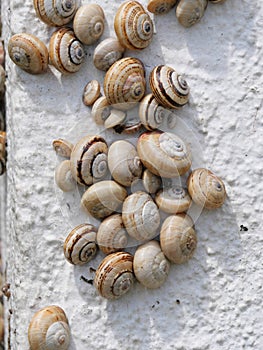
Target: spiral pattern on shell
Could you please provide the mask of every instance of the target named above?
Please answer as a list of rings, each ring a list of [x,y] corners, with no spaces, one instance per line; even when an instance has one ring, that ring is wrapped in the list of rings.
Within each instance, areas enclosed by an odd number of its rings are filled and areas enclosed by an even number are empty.
[[[176,11],[176,16],[181,25],[185,27],[189,27],[195,24],[200,21],[204,14],[208,3],[208,0],[180,0],[177,6]]]
[[[163,211],[167,213],[173,214],[185,212],[188,210],[191,204],[191,199],[187,191],[187,190],[182,187],[178,186],[174,187],[167,188],[159,191],[158,192],[155,197],[155,201],[159,208]]]
[[[174,5],[176,4],[177,0],[149,0],[148,3],[147,7],[148,11],[157,15],[165,14],[169,12]]]

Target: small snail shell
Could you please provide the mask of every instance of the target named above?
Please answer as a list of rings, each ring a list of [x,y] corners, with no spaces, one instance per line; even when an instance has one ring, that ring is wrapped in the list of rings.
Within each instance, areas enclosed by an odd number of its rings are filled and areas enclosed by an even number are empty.
[[[226,195],[225,187],[223,181],[213,173],[209,169],[199,168],[193,171],[190,175],[188,179],[188,190],[190,195],[195,203],[208,209],[213,209],[221,207],[225,201]]]
[[[149,45],[152,39],[153,33],[153,24],[151,18],[140,3],[136,1],[125,1],[119,8],[115,16],[114,23],[114,28],[117,36],[122,46],[131,50],[143,49]]]
[[[123,140],[120,140],[113,142],[109,148],[108,155],[108,166],[112,176],[114,180],[122,185],[127,187],[131,185],[135,180],[141,177],[142,171],[142,164],[138,156],[136,149],[130,142]]]
[[[124,110],[132,108],[136,105],[134,104],[138,102],[144,97],[146,86],[145,76],[145,72],[144,67],[141,61],[135,58],[127,57],[115,62],[109,69],[106,73],[104,80],[104,92],[109,104],[118,104],[118,109]]]
[[[180,0],[180,1],[177,6],[176,11],[176,16],[181,25],[185,27],[189,27],[200,21],[200,20],[203,16],[207,6],[208,2],[208,0]]]
[[[93,61],[96,68],[103,71],[107,71],[113,63],[122,58],[125,49],[120,43],[118,39],[111,37],[104,40],[100,43],[99,43],[95,49],[93,57]]]
[[[96,272],[94,283],[95,286],[100,295],[108,299],[116,299],[122,296],[128,292],[131,288],[135,280],[133,272],[133,257],[131,254],[124,252],[117,252],[107,256],[103,259]]]
[[[86,106],[90,106],[91,105],[99,98],[100,94],[100,85],[98,81],[96,80],[91,80],[91,81],[87,83],[84,89],[83,96],[82,95],[83,102]]]
[[[6,75],[5,71],[2,65],[0,65],[0,96],[4,93],[5,89],[5,85]]]
[[[145,132],[139,137],[137,145],[137,150],[140,158],[145,167],[149,169],[153,174],[163,177],[170,178],[185,174],[189,169],[191,165],[191,155],[189,147],[176,135],[172,133],[166,133],[159,131],[155,131],[151,132]]]
[[[197,238],[196,233],[193,227],[193,222],[191,218],[185,214],[176,214],[169,217],[165,219],[161,228],[160,236],[160,240],[161,248],[166,257],[172,262],[178,264],[184,263],[190,259],[193,255],[196,248],[197,242]]]
[[[157,15],[165,14],[169,12],[174,5],[176,4],[177,0],[149,0],[148,3],[147,7],[148,11]]]
[[[141,129],[142,125],[140,122],[134,121],[128,121],[130,120],[126,121],[125,125],[122,130],[124,134],[133,134],[137,132]]]
[[[105,119],[104,125],[106,129],[113,128],[117,126],[122,124],[126,118],[126,113],[123,111],[118,110],[114,109],[112,109],[110,114],[106,120]]]
[[[55,174],[55,181],[57,185],[62,191],[67,192],[73,191],[76,187],[76,183],[73,177],[72,176],[70,166],[70,161],[68,160],[64,160],[56,167]]]
[[[96,236],[97,230],[93,225],[89,224],[81,224],[76,227],[70,232],[65,241],[63,246],[64,252],[65,257],[69,263],[76,265],[82,265],[89,262],[95,255],[97,250],[96,243]]]
[[[64,139],[60,139],[62,138],[54,140],[52,144],[55,151],[57,155],[62,156],[60,157],[70,158],[71,153],[74,146],[72,143]]]
[[[156,193],[159,188],[161,187],[162,183],[162,181],[160,177],[152,173],[147,169],[145,169],[142,176],[143,184],[145,189],[148,193],[152,194]]]
[[[73,30],[69,28],[61,28],[52,34],[49,45],[49,49],[50,63],[58,70],[62,73],[72,73],[76,72],[80,69],[83,62],[84,56],[84,50],[82,45],[77,39],[74,34]]]
[[[191,199],[187,192],[188,191],[183,188],[178,186],[176,187],[172,187],[161,190],[157,193],[155,197],[155,201],[159,208],[163,211],[167,213],[173,214],[180,213],[187,211],[191,204]]]
[[[128,236],[124,227],[121,214],[113,214],[102,221],[98,229],[97,236],[97,243],[101,251],[105,254],[110,254],[122,250],[127,246],[128,240]]]
[[[122,212],[122,216],[123,222],[128,233],[131,237],[137,240],[143,241],[151,239],[155,237],[160,224],[160,215],[157,206],[152,199],[147,193],[141,191],[137,191],[126,198],[123,204]]]
[[[34,0],[34,6],[36,13],[40,20],[47,24],[51,26],[62,26],[70,22],[74,16],[76,11],[79,4],[79,0]]]
[[[44,43],[38,38],[31,34],[23,33],[19,33],[21,34],[16,34],[11,37],[8,43],[8,52],[11,59],[17,66],[24,70],[28,73],[33,74],[38,74],[42,73],[46,71],[48,66],[48,51]]]
[[[188,101],[189,97],[189,92],[190,90],[187,83],[184,78],[180,75],[172,68],[168,66],[163,65],[159,65],[154,68],[150,74],[149,80],[151,89],[154,96],[158,103],[162,105],[167,108],[180,108],[185,105]]]
[[[108,149],[106,141],[101,136],[97,135],[86,135],[85,137],[81,138],[78,142],[74,147],[72,151],[70,159],[72,176],[79,184],[86,185],[91,185],[95,181],[102,179],[107,173],[107,157]]]
[[[98,219],[102,219],[110,215],[118,209],[118,208],[123,202],[127,195],[127,191],[121,186],[115,182],[109,180],[105,180],[94,184],[88,188],[82,197],[81,203],[83,208],[84,208],[94,217]]]
[[[99,5],[95,4],[87,4],[79,7],[75,15],[73,23],[73,28],[75,33],[77,37],[83,44],[90,45],[96,42],[101,36],[103,34],[105,18],[103,10]]]
[[[92,117],[96,124],[101,125],[103,125],[106,119],[109,117],[110,113],[110,107],[108,102],[105,96],[101,96],[95,101],[92,107],[91,113]]]
[[[169,272],[170,267],[170,263],[166,258],[161,250],[159,243],[156,241],[150,241],[138,247],[135,253],[133,263],[133,267],[135,276],[140,283],[146,287],[151,289],[155,289],[160,287],[166,280]]]
[[[45,350],[49,349],[56,350],[66,350],[69,348],[70,338],[70,331],[67,318],[64,312],[60,307],[52,305],[44,308],[35,313],[35,314],[31,320],[28,331],[28,338],[31,350]]]

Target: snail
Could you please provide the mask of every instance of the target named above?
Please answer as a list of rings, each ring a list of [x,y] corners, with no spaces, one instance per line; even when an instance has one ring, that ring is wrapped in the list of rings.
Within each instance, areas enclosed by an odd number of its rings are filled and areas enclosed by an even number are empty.
[[[139,102],[143,97],[145,93],[146,85],[145,76],[145,72],[143,64],[139,59],[128,57],[119,60],[114,63],[109,69],[106,73],[104,80],[104,90],[105,96],[109,104],[118,104],[118,109],[125,110],[133,108],[137,102]]]
[[[185,27],[190,27],[200,21],[204,14],[207,6],[208,4],[208,0],[180,0],[177,6],[176,11],[176,16],[180,24],[184,26]]]
[[[44,43],[34,35],[25,33],[19,33],[21,34],[16,34],[11,37],[8,43],[8,52],[11,59],[18,67],[24,70],[28,73],[33,74],[38,74],[42,73],[46,71],[48,67],[48,51]]]
[[[36,13],[40,20],[50,26],[62,26],[70,22],[74,16],[77,9],[79,5],[79,0],[34,0],[33,2]]]
[[[131,185],[135,180],[141,177],[142,171],[142,164],[138,156],[136,149],[130,142],[123,140],[120,140],[113,142],[109,148],[108,153],[108,166],[112,176],[114,180],[122,185],[127,187]]]
[[[128,236],[124,227],[121,214],[113,214],[103,220],[98,229],[97,236],[97,243],[101,251],[105,254],[110,254],[119,251],[123,250],[127,245],[128,241]]]
[[[81,202],[82,207],[88,211],[92,216],[98,219],[103,219],[110,215],[118,209],[123,202],[127,195],[127,191],[121,186],[115,182],[109,180],[105,180],[96,183],[89,187],[85,192],[82,197]]]
[[[31,350],[66,350],[69,348],[70,338],[70,331],[67,318],[65,312],[58,306],[52,305],[41,309],[35,313],[29,325],[28,332],[28,338]]]
[[[122,219],[126,229],[129,235],[133,238],[137,240],[142,241],[153,239],[157,235],[157,231],[159,227],[160,223],[160,215],[157,206],[152,199],[149,194],[142,191],[137,191],[127,197],[124,201],[122,211]]]
[[[153,23],[150,17],[143,7],[139,2],[135,1],[125,1],[119,8],[115,16],[114,23],[114,28],[117,36],[122,46],[128,49],[133,50],[140,50],[146,48],[150,43],[152,39],[153,33]]]
[[[108,102],[105,96],[101,96],[95,101],[92,107],[91,113],[92,117],[96,124],[101,125],[103,125],[106,119],[109,117],[110,113],[110,107]]]
[[[151,71],[149,80],[151,89],[154,96],[158,103],[167,108],[177,109],[182,107],[188,102],[190,89],[187,83],[184,78],[180,75],[172,68],[168,66],[164,65],[158,65]]]
[[[121,132],[122,130],[124,134],[133,134],[137,132],[141,129],[142,125],[140,122],[132,120],[127,120],[125,123],[124,127],[123,125]]]
[[[79,40],[78,41],[73,31],[69,28],[61,28],[52,34],[49,45],[49,49],[50,63],[59,71],[64,74],[77,72],[80,69],[84,59],[84,50],[82,45]]]
[[[122,58],[125,49],[120,43],[118,39],[111,37],[106,39],[105,39],[97,45],[97,46],[94,51],[93,60],[94,64],[96,68],[103,71],[107,71],[113,63]]]
[[[138,247],[134,255],[133,266],[135,276],[140,283],[146,287],[151,289],[155,289],[160,287],[166,280],[170,269],[170,264],[161,250],[160,246],[158,242],[152,240]]]
[[[70,160],[72,176],[79,184],[84,185],[91,185],[95,181],[102,179],[106,175],[108,167],[107,166],[107,159],[108,147],[105,139],[98,135],[86,135],[78,141],[72,150]]]
[[[106,256],[102,261],[97,270],[95,275],[94,284],[99,294],[103,297],[111,300],[119,298],[128,292],[131,288],[135,280],[133,270],[133,257],[131,254],[124,252],[117,252]]]
[[[6,74],[4,69],[2,65],[0,65],[0,98],[2,94],[3,94],[5,90],[5,86]]]
[[[69,160],[65,160],[59,164],[56,168],[55,173],[55,181],[58,187],[64,192],[68,192],[73,191],[76,187],[76,183],[72,176],[70,168],[70,162]]]
[[[66,158],[70,158],[71,153],[74,146],[72,143],[64,139],[59,138],[61,139],[56,139],[52,142],[53,148],[58,156],[64,157]]]
[[[154,14],[159,15],[168,13],[175,4],[176,4],[177,0],[149,0],[148,3],[147,7],[148,11]]]
[[[91,105],[99,98],[100,94],[100,85],[98,81],[96,80],[91,80],[91,81],[87,83],[84,89],[84,90],[82,98],[83,102],[86,106],[90,106]]]
[[[191,199],[188,193],[187,194],[187,190],[180,186],[175,186],[177,187],[172,187],[168,188],[158,191],[158,192],[155,197],[155,201],[159,208],[160,209],[165,212],[171,214],[186,212],[189,208],[191,204]]]
[[[212,172],[210,170],[202,168],[198,168],[193,171],[189,176],[188,181],[188,190],[190,195],[195,203],[208,209],[215,209],[221,207],[225,201],[226,195],[225,187],[223,181]]]
[[[152,194],[156,193],[159,188],[161,187],[162,183],[162,181],[160,177],[152,173],[147,169],[145,169],[143,173],[142,179],[145,190],[149,193]]]
[[[96,238],[97,230],[93,225],[85,223],[77,226],[70,232],[65,241],[63,246],[64,252],[65,257],[69,263],[76,265],[82,265],[89,262],[95,255],[97,251],[96,242]]]
[[[75,15],[73,22],[73,29],[77,38],[84,44],[90,45],[96,42],[101,36],[103,34],[105,18],[103,10],[100,5],[94,4],[87,4],[79,7]]]
[[[123,111],[115,109],[111,109],[110,115],[108,117],[105,121],[104,123],[104,127],[107,129],[116,127],[116,126],[120,125],[125,121],[126,117],[126,113]]]
[[[197,243],[197,238],[196,233],[193,227],[193,222],[189,215],[183,214],[176,214],[166,218],[162,225],[160,233],[160,242],[161,248],[166,257],[172,262],[177,264],[181,264],[187,262],[193,255],[195,251]]]
[[[140,158],[144,166],[154,174],[161,177],[170,178],[185,174],[189,169],[191,165],[191,153],[189,148],[176,134],[165,132],[159,131],[146,132],[140,135],[137,144],[137,150]]]

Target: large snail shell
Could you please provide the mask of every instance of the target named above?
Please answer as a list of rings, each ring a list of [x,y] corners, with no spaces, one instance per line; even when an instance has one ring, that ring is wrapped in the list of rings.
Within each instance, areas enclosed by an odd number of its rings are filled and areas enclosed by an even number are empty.
[[[120,43],[118,39],[110,37],[104,40],[100,43],[99,43],[95,49],[93,57],[93,61],[96,68],[105,71],[107,71],[113,63],[122,58],[125,49]]]
[[[88,188],[82,197],[81,203],[84,208],[94,217],[98,219],[102,219],[110,215],[118,209],[118,208],[123,202],[127,195],[127,191],[120,185],[113,181],[105,180],[94,184]]]
[[[34,6],[37,16],[45,23],[51,26],[62,26],[70,22],[74,16],[77,9],[79,5],[79,0],[34,0]]]
[[[162,105],[167,108],[180,108],[185,105],[188,101],[189,97],[189,92],[190,90],[188,85],[184,78],[180,75],[172,68],[168,66],[164,65],[159,65],[154,68],[151,73],[149,79],[150,85],[152,92],[158,103]]]
[[[69,348],[70,338],[70,331],[67,318],[64,312],[60,307],[52,305],[44,308],[35,313],[35,314],[31,320],[28,331],[28,338],[31,350],[66,350]]]
[[[124,186],[131,186],[132,182],[141,177],[142,171],[142,164],[138,156],[136,149],[130,142],[124,140],[120,140],[115,142],[109,147],[108,156],[108,166],[114,180]]]
[[[160,215],[157,206],[152,199],[148,194],[142,191],[137,191],[126,198],[123,204],[122,212],[122,216],[123,222],[128,233],[131,237],[137,240],[143,241],[153,239],[157,235],[157,231],[159,227],[160,223]]]
[[[163,177],[170,178],[182,175],[188,171],[191,165],[191,154],[189,148],[177,135],[170,133],[166,133],[159,131],[155,131],[151,132],[145,132],[139,137],[137,145],[137,150],[140,158],[145,167],[149,169],[153,174]]]
[[[151,18],[140,3],[136,1],[125,1],[119,8],[115,16],[114,24],[114,28],[117,36],[122,46],[129,49],[133,50],[138,49],[142,49],[146,47],[150,44],[153,34],[153,24]]]
[[[176,4],[177,0],[149,0],[148,3],[147,7],[148,11],[157,15],[165,14],[166,13],[170,11],[172,7]]]
[[[100,249],[103,253],[108,254],[116,252],[122,250],[127,246],[128,240],[128,236],[124,227],[121,214],[113,214],[102,221],[98,229],[97,238],[97,243]]]
[[[181,0],[177,6],[176,11],[176,16],[181,25],[185,27],[189,27],[200,21],[200,20],[203,16],[208,3],[208,0]]]
[[[55,181],[57,185],[61,190],[65,192],[69,192],[75,189],[76,185],[76,183],[72,175],[70,167],[70,162],[69,160],[65,160],[59,164],[56,168],[55,173]]]
[[[156,193],[159,188],[161,187],[162,183],[162,181],[160,177],[152,173],[147,169],[145,169],[142,177],[144,187],[147,193],[153,194]]]
[[[155,197],[155,201],[160,209],[165,212],[168,213],[173,214],[185,212],[188,210],[191,204],[191,199],[187,192],[188,191],[179,186],[176,187],[172,187],[161,190],[157,193]]]
[[[72,264],[77,265],[82,265],[90,261],[95,255],[97,250],[96,245],[96,234],[97,230],[93,225],[89,224],[81,224],[76,227],[70,232],[65,241],[63,246],[65,258]]]
[[[74,32],[77,37],[83,44],[90,45],[97,41],[101,37],[102,33],[103,35],[105,18],[103,10],[99,5],[95,4],[86,4],[79,7],[74,18],[73,25]]]
[[[44,43],[38,38],[31,34],[23,33],[19,33],[21,34],[16,34],[11,37],[8,43],[8,52],[11,59],[14,63],[22,69],[29,73],[34,74],[38,74],[42,73],[46,71],[48,66],[48,51]]]
[[[73,178],[80,184],[85,185],[91,185],[95,181],[102,179],[107,173],[107,155],[108,149],[106,141],[101,136],[97,135],[86,135],[85,137],[81,138],[78,142],[74,147],[72,151],[70,159],[71,165],[71,170]]]
[[[169,217],[165,219],[161,228],[160,236],[160,240],[161,248],[166,257],[172,262],[177,264],[181,264],[189,260],[193,255],[196,248],[197,242],[197,238],[196,233],[193,227],[193,222],[191,218],[185,214],[176,214]]]
[[[127,293],[131,288],[134,282],[133,265],[133,257],[131,254],[124,252],[116,252],[105,257],[102,261],[97,270],[95,275],[94,284],[100,295],[108,299],[116,299]]]
[[[193,171],[190,175],[188,179],[188,190],[190,195],[195,203],[208,209],[213,209],[221,207],[225,201],[226,195],[225,187],[223,181],[213,173],[209,169],[199,168]]]
[[[136,58],[126,57],[115,62],[109,69],[106,73],[104,80],[104,92],[109,104],[118,104],[118,109],[129,109],[134,107],[135,103],[139,102],[143,97],[145,93],[146,85],[145,76],[145,72],[144,67],[142,62]]]
[[[49,49],[50,63],[58,70],[62,73],[72,73],[77,72],[80,68],[84,58],[85,53],[82,45],[77,39],[74,34],[73,30],[69,28],[62,28],[57,31],[53,33],[50,40]]]
[[[170,264],[166,258],[161,250],[159,243],[156,241],[150,241],[138,247],[136,251],[134,256],[133,267],[135,276],[139,282],[148,288],[153,289],[158,288],[165,282],[169,272]]]

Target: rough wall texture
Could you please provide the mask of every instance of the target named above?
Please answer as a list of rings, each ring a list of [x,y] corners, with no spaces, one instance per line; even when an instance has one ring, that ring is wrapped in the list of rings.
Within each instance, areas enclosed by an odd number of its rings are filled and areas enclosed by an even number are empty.
[[[70,350],[100,349],[115,350],[174,349],[178,350],[233,349],[261,349],[263,344],[262,325],[262,282],[263,278],[262,259],[262,156],[263,152],[262,105],[263,68],[262,53],[263,10],[261,0],[228,0],[222,5],[209,5],[202,21],[188,30],[179,25],[172,10],[169,14],[154,18],[156,33],[150,47],[143,51],[125,53],[141,58],[146,65],[147,77],[154,65],[166,63],[185,75],[191,89],[190,103],[178,112],[178,117],[183,120],[202,149],[202,162],[225,180],[228,194],[227,203],[217,211],[203,211],[196,224],[199,242],[195,256],[188,264],[172,267],[167,282],[158,290],[150,291],[137,284],[132,291],[120,300],[109,302],[98,296],[93,286],[85,283],[80,277],[94,278],[88,267],[96,268],[101,258],[100,254],[89,266],[72,267],[65,261],[62,250],[62,243],[68,232],[80,218],[68,209],[65,203],[68,199],[55,188],[53,175],[57,159],[51,147],[52,139],[59,137],[68,137],[71,129],[74,142],[79,138],[78,130],[88,130],[90,122],[89,111],[81,102],[82,88],[92,77],[103,81],[103,74],[95,69],[91,61],[94,46],[86,47],[87,60],[81,70],[73,76],[61,76],[52,69],[42,76],[31,76],[18,69],[7,58],[7,130],[8,134],[7,221],[5,240],[5,261],[8,281],[11,285],[11,298],[6,303],[10,320],[6,335],[7,349],[18,350],[28,349],[27,330],[29,321],[35,311],[49,304],[59,304],[68,314],[72,335]],[[54,29],[48,27],[36,18],[31,0],[2,0],[3,26],[6,43],[11,35],[23,31],[35,34],[47,44]],[[107,24],[103,39],[113,33],[113,17],[121,1],[99,1],[105,11]]]

